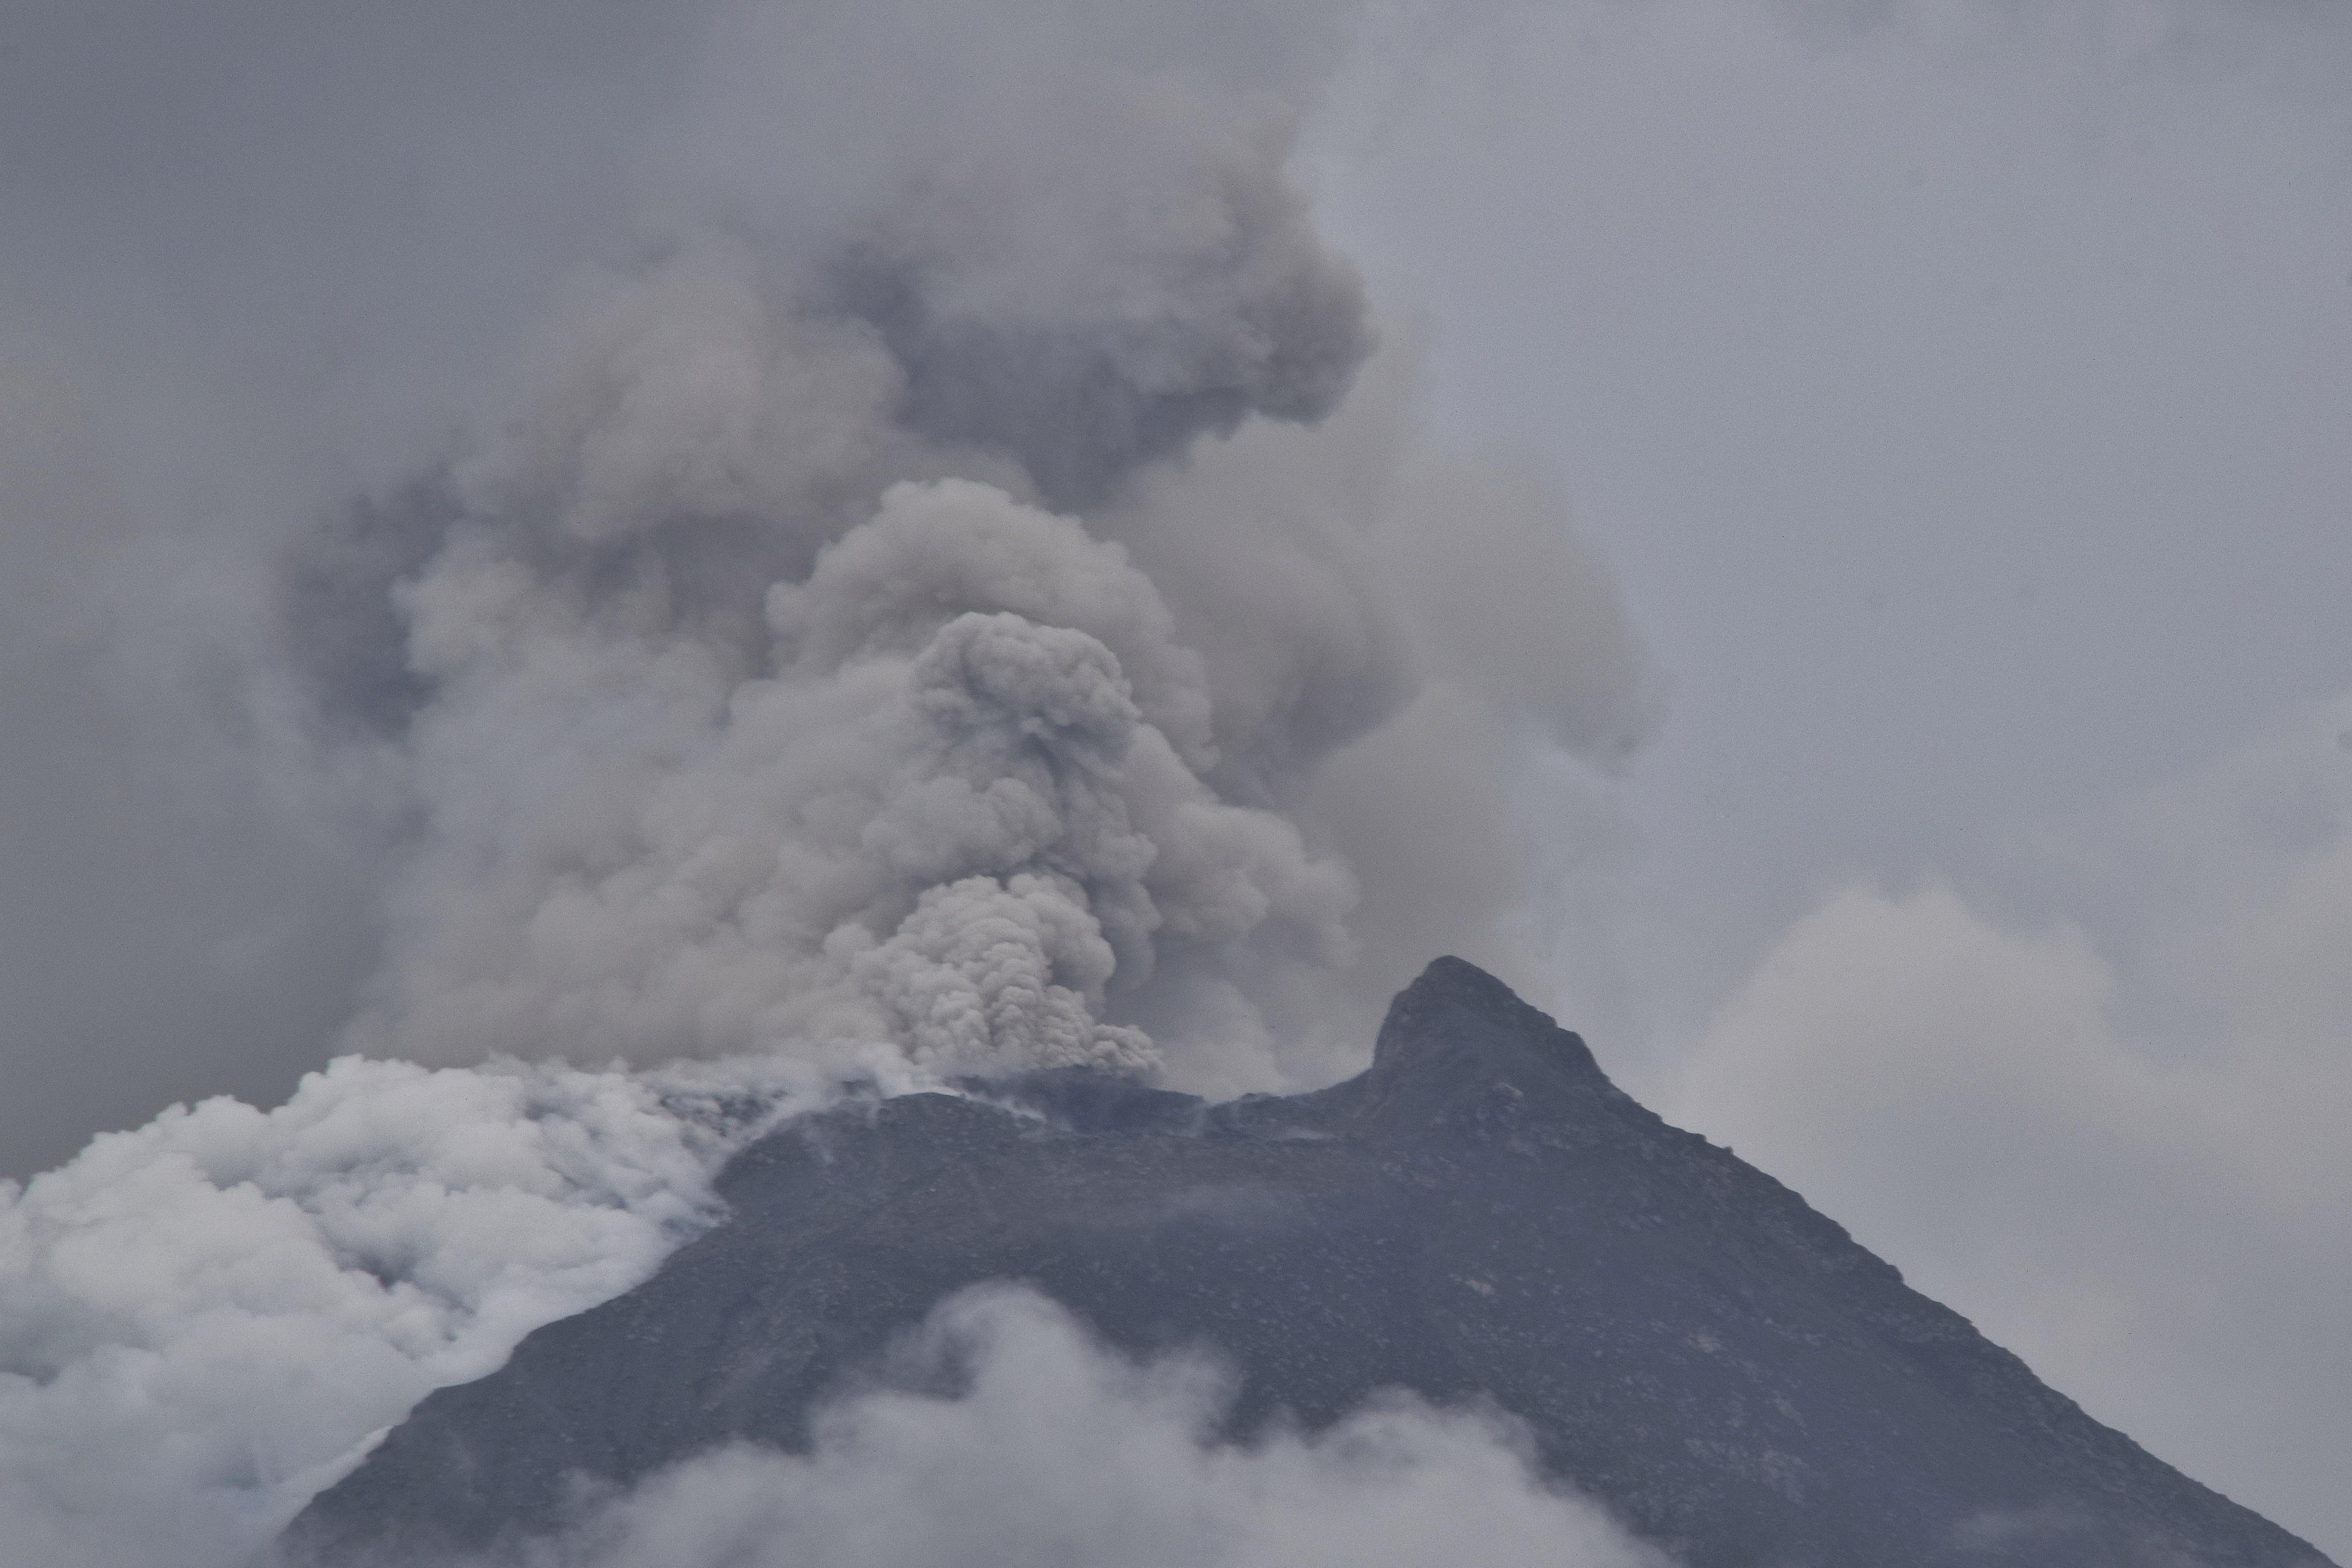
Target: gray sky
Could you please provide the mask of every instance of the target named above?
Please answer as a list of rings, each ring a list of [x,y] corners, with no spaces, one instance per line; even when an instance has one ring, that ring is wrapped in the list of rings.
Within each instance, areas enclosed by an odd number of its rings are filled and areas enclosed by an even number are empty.
[[[2339,1132],[2352,1109],[2352,1006],[2339,963],[2352,933],[2352,19],[2339,5],[2062,0],[2030,16],[1993,0],[1604,0],[1587,5],[1378,6],[1304,126],[1297,168],[1387,319],[1422,343],[1428,413],[1447,441],[1525,465],[1612,565],[1666,689],[1663,721],[1636,756],[1557,821],[1568,880],[1531,923],[1549,933],[1558,1004],[1628,1086],[1786,1179],[2099,1414],[2197,1475],[2352,1560],[2352,1355],[2341,1343],[2352,1192]],[[287,720],[248,688],[274,542],[297,520],[429,454],[494,396],[527,317],[570,267],[628,254],[613,190],[652,184],[699,132],[677,124],[700,7],[494,5],[330,25],[291,0],[209,8],[11,0],[0,74],[0,358],[6,382],[5,860],[0,973],[18,1005],[0,1041],[9,1170],[34,1168],[181,1095],[276,1095],[322,1055],[374,952],[374,848],[335,789],[275,799]],[[1136,21],[1150,49],[1251,55],[1258,31],[1188,28]],[[1329,42],[1301,24],[1265,80],[1304,76]]]
[[[1326,221],[1402,305],[1433,321],[1435,408],[1451,437],[1528,455],[1567,493],[1578,526],[1605,546],[1671,683],[1670,715],[1623,793],[1645,829],[1643,879],[1675,926],[1676,990],[1708,1003],[1813,896],[1851,874],[1995,876],[2000,834],[2083,817],[2271,733],[2345,690],[2352,657],[2346,412],[2352,406],[2352,120],[2340,100],[2352,30],[2335,7],[2063,5],[2032,26],[1979,5],[1848,7],[1877,26],[1801,27],[1769,5],[1573,7],[1423,31],[1421,58],[1337,137]]]
[[[2344,1557],[2352,1541],[2340,1457],[2352,1449],[2352,1368],[2338,1342],[2352,1180],[2339,1138],[2352,1102],[2352,1010],[2344,993],[2352,726],[2352,116],[2343,106],[2352,16],[2335,6],[2073,4],[2040,8],[1901,3],[1879,6],[1603,5],[1394,22],[1402,60],[1357,76],[1320,143],[1328,222],[1391,300],[1428,323],[1436,416],[1451,438],[1520,453],[1563,490],[1577,525],[1609,556],[1669,686],[1664,722],[1612,792],[1630,822],[1603,901],[1559,957],[1567,1008],[1632,1088],[1783,1176],[2107,1419]]]

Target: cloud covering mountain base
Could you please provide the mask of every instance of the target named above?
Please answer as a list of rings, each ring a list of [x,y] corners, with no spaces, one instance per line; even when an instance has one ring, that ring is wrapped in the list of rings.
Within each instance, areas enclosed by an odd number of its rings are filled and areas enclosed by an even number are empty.
[[[1443,1411],[1405,1396],[1371,1405],[1313,1436],[1280,1429],[1241,1445],[1217,1436],[1231,1389],[1213,1359],[1179,1356],[1137,1364],[1098,1345],[1058,1307],[1028,1290],[991,1287],[950,1299],[900,1351],[883,1387],[850,1395],[819,1418],[814,1449],[803,1456],[743,1446],[696,1458],[623,1496],[583,1504],[583,1520],[569,1533],[497,1558],[533,1568],[777,1568],[814,1562],[853,1568],[911,1568],[950,1561],[981,1568],[1073,1561],[1115,1568],[1435,1568],[1465,1561],[1557,1568],[1664,1568],[1666,1557],[1629,1539],[1598,1507],[1544,1483],[1510,1424],[1481,1412]]]

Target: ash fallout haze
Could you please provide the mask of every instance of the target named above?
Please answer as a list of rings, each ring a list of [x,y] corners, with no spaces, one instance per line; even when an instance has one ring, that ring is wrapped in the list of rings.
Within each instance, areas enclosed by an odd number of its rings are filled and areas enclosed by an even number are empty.
[[[2352,1560],[2352,11],[2311,0],[1745,0],[1139,5],[906,0],[434,0],[357,12],[275,0],[0,0],[0,1563],[242,1564],[425,1401],[728,1236],[730,1159],[855,1104],[1072,1073],[1219,1100],[1320,1090],[1364,1069],[1390,996],[1455,952],[1582,1030],[1618,1084],[1789,1184],[2099,1420],[2339,1560]],[[598,1502],[561,1561],[736,1563],[753,1534],[842,1563],[927,1562],[950,1540],[1013,1560],[1199,1530],[1206,1562],[1655,1560],[1612,1512],[1540,1477],[1526,1435],[1484,1407],[1374,1403],[1328,1426],[1228,1442],[1212,1363],[1130,1354],[1048,1300],[1004,1290],[943,1306],[898,1353],[969,1373],[957,1400],[860,1393],[795,1457],[728,1449]]]

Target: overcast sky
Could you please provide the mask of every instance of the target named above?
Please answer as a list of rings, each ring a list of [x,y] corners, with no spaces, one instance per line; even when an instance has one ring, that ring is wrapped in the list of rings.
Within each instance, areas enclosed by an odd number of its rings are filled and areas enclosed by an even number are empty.
[[[1784,1177],[2110,1421],[2343,1557],[2352,1551],[2352,1365],[2339,1331],[2352,1244],[2352,14],[2338,5],[2117,3],[2023,8],[1974,4],[1530,7],[1396,23],[1399,57],[1358,77],[1319,143],[1328,221],[1395,308],[1425,322],[1437,415],[1454,440],[1506,447],[1538,466],[1614,565],[1670,694],[1661,729],[1613,791],[1631,826],[1608,874],[1617,902],[1559,956],[1565,1005],[1614,1071],[1650,1099]]]
[[[2341,105],[2348,30],[2338,7],[2083,5],[2020,22],[1998,5],[1562,7],[1421,30],[1413,65],[1362,95],[1335,147],[1326,219],[1401,307],[1431,321],[1436,405],[1454,438],[1530,456],[1568,497],[1579,527],[1605,545],[1672,684],[1669,716],[1624,792],[1643,826],[1644,880],[1675,925],[1675,967],[1701,1002],[1754,960],[1769,933],[1846,876],[1994,878],[2015,899],[2035,869],[2000,862],[2004,835],[2096,824],[2120,802],[2288,728],[2345,691],[2352,662],[2345,416],[2352,394],[2352,116]]]
[[[1527,468],[1613,570],[1664,694],[1654,735],[1559,832],[1563,884],[1535,911],[1559,1008],[1629,1088],[1782,1177],[2105,1420],[2343,1559],[2352,1559],[2352,1354],[2341,1332],[2352,1260],[2352,11],[2330,4],[1962,0],[1595,0],[1592,5],[1375,7],[1310,102],[1296,164],[1326,232],[1361,266],[1391,337],[1418,343],[1427,409],[1445,440]],[[466,5],[463,49],[426,25],[325,25],[293,3],[193,11],[102,1],[0,8],[0,201],[14,215],[0,258],[8,514],[75,532],[1,537],[9,736],[69,737],[0,761],[11,800],[0,971],[18,1001],[0,1049],[17,1171],[184,1095],[276,1093],[324,1054],[373,948],[368,865],[308,805],[299,847],[234,786],[243,738],[271,721],[236,695],[238,626],[262,616],[275,521],[404,470],[489,401],[524,313],[580,258],[625,251],[601,194],[645,173],[688,74],[697,7]],[[127,631],[74,608],[94,539],[115,538],[148,619]],[[217,672],[163,696],[121,671],[167,658]],[[184,911],[206,906],[241,934],[232,966]],[[1246,25],[1199,47],[1249,55],[1262,37]],[[188,809],[181,772],[220,773]]]

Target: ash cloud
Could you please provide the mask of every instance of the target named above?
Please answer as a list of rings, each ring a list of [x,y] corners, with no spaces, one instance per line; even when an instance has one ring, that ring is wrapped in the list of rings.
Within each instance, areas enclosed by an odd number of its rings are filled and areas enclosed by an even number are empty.
[[[358,1025],[369,1049],[418,1059],[468,1060],[492,1049],[661,1058],[897,1040],[918,1067],[947,1075],[1018,1066],[1150,1065],[1152,1052],[1135,1028],[1099,1021],[1108,986],[1146,987],[1160,947],[1288,941],[1308,958],[1343,956],[1349,882],[1278,816],[1223,802],[1199,778],[1212,747],[1201,663],[1170,637],[1167,611],[1118,548],[972,480],[897,487],[803,581],[771,592],[767,617],[782,651],[775,674],[730,680],[723,656],[700,639],[616,635],[502,553],[452,558],[411,592],[416,646],[448,692],[422,717],[414,757],[437,820],[409,879],[385,1002]],[[518,780],[509,738],[529,735],[534,773]]]
[[[968,52],[951,58],[907,16],[740,17],[730,44],[802,47],[712,68],[686,138],[724,154],[680,185],[700,213],[653,223],[640,261],[586,274],[551,317],[512,412],[450,463],[293,545],[286,625],[331,732],[372,747],[420,826],[389,884],[386,958],[347,1039],[365,1051],[457,1063],[500,1051],[649,1061],[761,1049],[845,1059],[883,1040],[931,1075],[1097,1062],[1221,1093],[1338,1077],[1379,1002],[1425,954],[1357,931],[1353,844],[1414,834],[1443,805],[1382,792],[1380,763],[1343,757],[1410,711],[1473,748],[1422,786],[1474,797],[1543,744],[1612,756],[1646,719],[1641,662],[1605,581],[1542,500],[1433,449],[1412,431],[1406,354],[1349,395],[1376,339],[1355,270],[1322,243],[1287,170],[1290,111],[1263,91],[1079,40],[1018,61],[919,6]],[[1526,893],[1507,810],[1447,828],[1455,913],[1496,929]],[[873,135],[833,158],[745,165],[838,114]],[[847,107],[842,80],[893,83],[880,108]]]
[[[1044,1029],[1047,1058],[1144,1062],[1212,1093],[1301,1085],[1344,1071],[1387,994],[1440,945],[1543,989],[1517,917],[1529,896],[1528,813],[1509,782],[1552,745],[1605,761],[1647,723],[1645,669],[1608,582],[1545,500],[1435,450],[1417,425],[1411,344],[1375,327],[1356,269],[1320,237],[1290,161],[1295,123],[1348,42],[1349,6],[1206,5],[1168,17],[1058,5],[693,5],[593,46],[515,0],[478,17],[472,55],[379,19],[341,26],[257,2],[201,36],[113,56],[53,16],[31,32],[60,91],[194,106],[155,169],[99,133],[16,171],[34,246],[0,257],[0,342],[39,306],[57,357],[96,400],[97,489],[121,478],[125,542],[35,531],[104,663],[42,672],[45,607],[8,654],[45,698],[18,727],[37,759],[101,738],[104,776],[27,761],[5,851],[52,880],[115,859],[27,919],[6,957],[43,1034],[101,1043],[44,1061],[79,1126],[10,1125],[15,1169],[54,1161],[84,1131],[223,1088],[267,1100],[338,1049],[404,1050],[446,1064],[514,1051],[642,1062],[760,1047],[851,1056],[878,1035],[930,1059],[1017,1060],[1013,1036]],[[1094,638],[1137,717],[1060,731],[997,687],[951,704],[903,606],[810,599],[855,581],[915,494],[953,495],[1055,542],[1023,584],[964,564],[961,608]],[[750,775],[782,722],[813,724],[775,781]],[[186,199],[209,184],[286,241],[262,257],[256,229]],[[183,259],[166,291],[131,235],[164,236]],[[431,145],[401,152],[400,104],[430,106]],[[1457,756],[1430,767],[1406,735],[1444,733]],[[1473,648],[1472,619],[1537,640]],[[991,937],[951,936],[949,908],[982,917]],[[318,132],[257,142],[256,120]],[[158,300],[144,331],[121,299]]]

